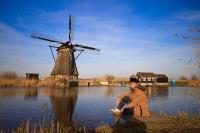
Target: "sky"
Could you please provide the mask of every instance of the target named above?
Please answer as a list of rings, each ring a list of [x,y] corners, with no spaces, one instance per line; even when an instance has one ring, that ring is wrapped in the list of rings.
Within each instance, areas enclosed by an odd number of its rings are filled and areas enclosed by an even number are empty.
[[[41,77],[49,76],[54,66],[54,62],[47,42],[31,38],[30,35],[34,32],[46,35],[62,41],[67,41],[68,37],[68,15],[71,14],[73,18],[72,25],[73,33],[72,42],[93,47],[101,48],[100,54],[83,53],[76,61],[79,73],[79,77],[84,78],[89,78],[103,76],[106,74],[111,74],[120,77],[126,77],[139,72],[147,72],[162,73],[167,75],[171,78],[177,78],[183,75],[188,77],[197,70],[186,62],[194,55],[194,49],[190,42],[181,38],[174,36],[174,34],[185,34],[189,28],[200,27],[200,1],[196,0],[107,0],[32,0],[1,0],[0,11],[0,71],[7,71],[11,70],[17,72],[18,75],[23,76],[28,72],[39,73]],[[183,60],[177,60],[181,58]]]

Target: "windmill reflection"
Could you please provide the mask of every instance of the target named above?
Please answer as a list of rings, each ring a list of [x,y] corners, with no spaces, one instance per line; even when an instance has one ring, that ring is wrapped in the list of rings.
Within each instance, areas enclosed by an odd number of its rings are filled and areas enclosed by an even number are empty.
[[[55,121],[65,125],[70,125],[72,121],[72,118],[76,103],[78,95],[78,93],[77,88],[51,88],[50,91],[50,98],[52,105],[52,110],[54,115],[54,119]]]

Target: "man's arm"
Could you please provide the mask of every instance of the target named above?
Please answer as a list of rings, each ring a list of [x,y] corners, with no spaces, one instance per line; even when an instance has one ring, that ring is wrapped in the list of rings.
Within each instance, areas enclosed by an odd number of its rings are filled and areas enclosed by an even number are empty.
[[[116,104],[115,102],[116,106],[117,107],[118,107],[120,102],[121,102],[122,99],[126,96],[128,96],[128,93],[125,93],[121,95],[116,99]]]
[[[130,108],[134,107],[139,104],[142,99],[142,94],[137,93],[136,95],[135,93],[135,96],[131,103],[129,103],[129,104],[124,107],[126,108]]]

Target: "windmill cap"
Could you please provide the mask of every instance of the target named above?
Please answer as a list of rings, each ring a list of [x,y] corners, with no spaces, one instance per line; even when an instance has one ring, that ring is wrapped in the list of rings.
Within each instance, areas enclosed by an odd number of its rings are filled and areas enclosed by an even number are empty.
[[[131,76],[130,78],[130,82],[139,83],[139,81],[135,76]]]

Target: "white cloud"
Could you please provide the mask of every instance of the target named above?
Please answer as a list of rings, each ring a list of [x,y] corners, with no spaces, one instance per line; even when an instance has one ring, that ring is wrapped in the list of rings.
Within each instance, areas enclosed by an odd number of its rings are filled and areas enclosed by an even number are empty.
[[[49,50],[47,54],[48,47],[42,46],[44,45],[39,46],[39,44],[35,43],[33,39],[28,36],[26,36],[22,34],[6,24],[0,23],[0,36],[3,38],[0,38],[0,54],[1,58],[0,65],[1,71],[13,70],[17,72],[19,75],[23,75],[23,77],[26,72],[35,72],[39,73],[43,75],[47,75],[47,73],[49,73],[51,66],[46,64],[48,64],[48,63],[52,65],[52,63],[50,63],[50,59],[47,57],[51,56],[49,52]],[[45,69],[43,68],[46,67]]]
[[[187,11],[182,11],[176,12],[173,16],[173,18],[181,20],[196,21],[200,21],[200,11],[198,10],[185,10]]]

